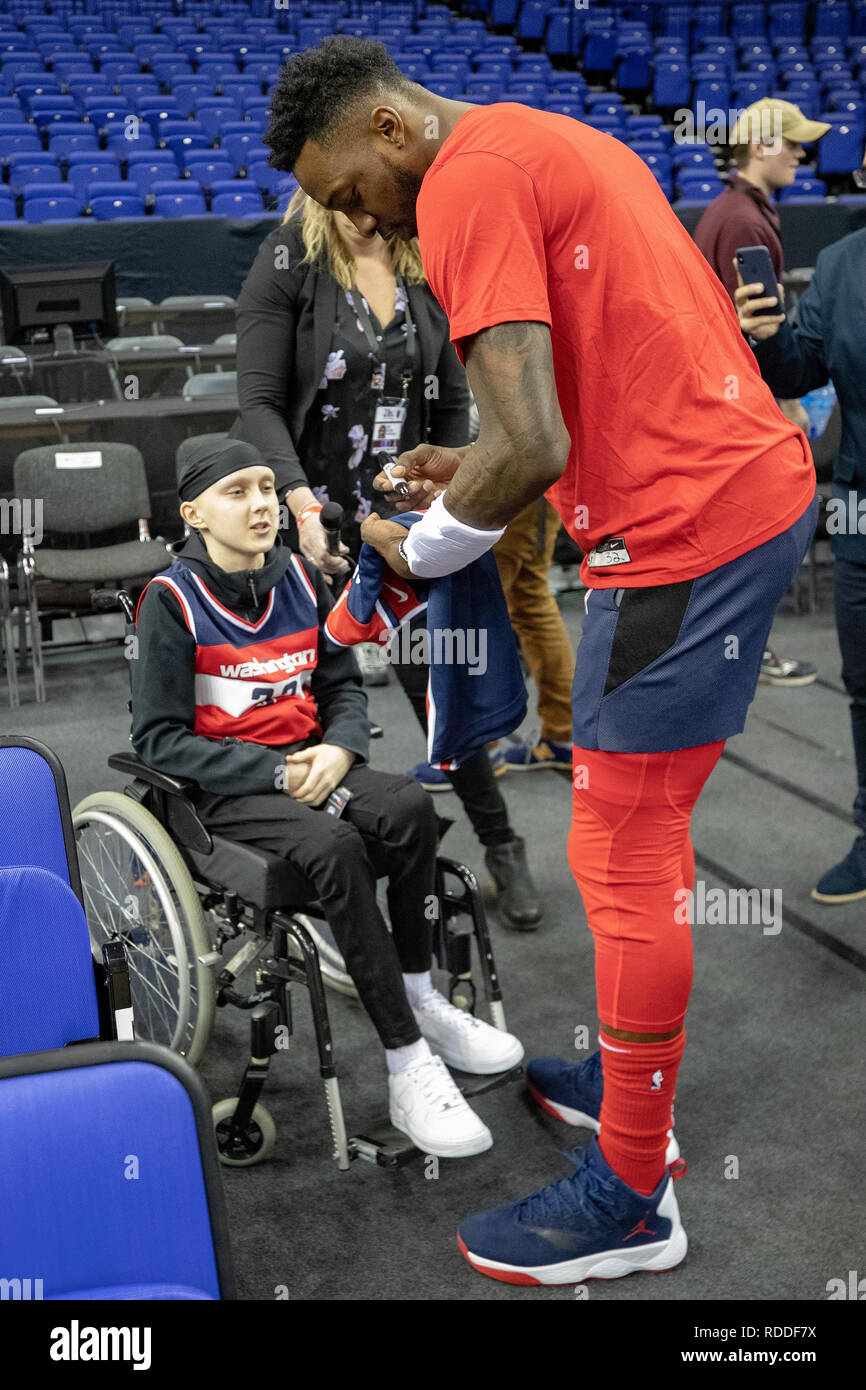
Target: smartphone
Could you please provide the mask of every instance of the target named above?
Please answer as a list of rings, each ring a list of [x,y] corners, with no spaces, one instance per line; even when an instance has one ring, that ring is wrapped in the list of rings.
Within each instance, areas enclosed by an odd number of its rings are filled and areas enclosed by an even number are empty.
[[[736,248],[736,258],[744,284],[762,283],[764,290],[763,297],[774,297],[778,301],[775,305],[755,311],[756,316],[776,316],[784,311],[779,299],[775,269],[769,251],[765,245]]]

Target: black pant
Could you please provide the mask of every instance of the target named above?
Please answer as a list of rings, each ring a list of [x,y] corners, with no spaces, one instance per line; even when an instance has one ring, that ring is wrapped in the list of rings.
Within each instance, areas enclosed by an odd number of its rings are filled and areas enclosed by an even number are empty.
[[[834,587],[836,622],[843,664],[842,669],[843,682],[850,697],[850,709],[858,789],[854,805],[854,818],[858,831],[866,834],[866,565],[834,557]]]
[[[284,792],[235,797],[202,794],[197,806],[205,825],[230,839],[255,845],[283,857],[309,878],[363,1003],[385,1048],[395,1048],[419,1041],[421,1035],[407,999],[401,973],[421,973],[431,968],[432,930],[438,827],[430,796],[412,779],[355,765],[342,782],[354,794],[340,819],[298,802]],[[376,879],[388,876],[388,905],[393,935],[389,931],[376,901]]]
[[[514,832],[509,823],[507,807],[497,786],[486,749],[463,762],[457,770],[445,773],[462,803],[481,844],[486,847],[500,845],[514,839]],[[427,730],[426,695],[429,672],[427,664],[394,663],[394,669],[398,680],[408,697],[426,737]],[[423,619],[420,624],[412,622],[412,629],[424,626]]]

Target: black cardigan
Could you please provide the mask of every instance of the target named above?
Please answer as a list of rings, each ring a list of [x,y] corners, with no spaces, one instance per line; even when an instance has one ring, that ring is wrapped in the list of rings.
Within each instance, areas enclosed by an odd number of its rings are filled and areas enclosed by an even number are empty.
[[[237,308],[237,360],[240,415],[228,434],[253,444],[275,471],[280,494],[309,483],[295,449],[324,373],[336,317],[339,285],[326,268],[312,264],[300,265],[305,250],[298,222],[279,225],[265,238],[240,293]],[[410,306],[417,327],[425,434],[421,440],[403,440],[406,449],[427,440],[450,447],[468,443],[470,394],[464,370],[449,339],[447,317],[426,284],[407,285]],[[435,376],[438,382],[438,399],[428,399],[428,379]],[[277,268],[278,247],[286,248],[280,253],[281,268]]]

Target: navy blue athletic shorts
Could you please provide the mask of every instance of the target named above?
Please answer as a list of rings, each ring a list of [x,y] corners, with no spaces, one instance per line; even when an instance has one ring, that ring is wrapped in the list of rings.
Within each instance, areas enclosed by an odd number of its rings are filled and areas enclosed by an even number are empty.
[[[621,752],[670,751],[715,742],[741,732],[757,686],[762,659],[777,606],[790,585],[808,549],[817,521],[819,503],[816,496],[798,520],[783,533],[701,577],[653,587],[588,590],[582,637],[578,646],[572,697],[574,743],[581,748]]]

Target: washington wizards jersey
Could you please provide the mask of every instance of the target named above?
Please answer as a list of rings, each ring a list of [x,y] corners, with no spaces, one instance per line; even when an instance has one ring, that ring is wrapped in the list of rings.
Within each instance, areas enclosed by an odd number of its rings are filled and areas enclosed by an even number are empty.
[[[298,557],[293,555],[285,574],[270,591],[264,613],[256,622],[245,620],[222,604],[210,591],[204,581],[179,560],[149,583],[166,585],[175,595],[188,628],[195,641],[195,734],[215,739],[229,737],[279,747],[323,734],[310,682],[317,665],[319,632],[318,604],[315,590]]]

